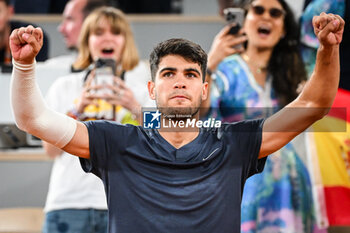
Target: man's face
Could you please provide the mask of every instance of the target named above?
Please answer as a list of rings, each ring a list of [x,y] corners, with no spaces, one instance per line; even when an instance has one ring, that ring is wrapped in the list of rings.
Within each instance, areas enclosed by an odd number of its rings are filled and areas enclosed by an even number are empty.
[[[86,4],[86,0],[72,0],[67,3],[63,13],[63,20],[58,29],[64,38],[65,42],[67,48],[71,49],[75,49],[77,47],[78,39],[83,21],[84,21],[83,14],[82,10]]]
[[[188,115],[192,115],[197,112],[201,104],[201,102],[207,98],[207,93],[208,83],[203,83],[202,78],[201,67],[196,63],[189,61],[178,55],[167,55],[161,59],[158,68],[155,79],[155,82],[150,81],[148,84],[149,93],[151,98],[156,101],[158,109],[159,107],[163,114],[171,115],[175,114]]]
[[[5,3],[5,1],[2,1],[0,0],[0,33],[4,31],[9,20],[12,14],[13,10],[11,6],[7,6]]]

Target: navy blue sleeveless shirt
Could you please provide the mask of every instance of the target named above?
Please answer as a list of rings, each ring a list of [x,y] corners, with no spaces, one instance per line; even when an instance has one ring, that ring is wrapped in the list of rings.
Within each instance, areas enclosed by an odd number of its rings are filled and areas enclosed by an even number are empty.
[[[80,159],[84,171],[93,173],[102,179],[106,193],[109,211],[109,233],[159,233],[163,232],[186,233],[211,233],[215,232],[224,233],[229,232],[240,233],[240,207],[243,188],[246,179],[250,176],[263,170],[266,159],[258,159],[262,138],[262,132],[263,120],[252,120],[237,123],[225,124],[219,129],[202,129],[196,139],[180,148],[176,149],[163,138],[157,130],[146,130],[139,126],[123,125],[117,123],[104,121],[91,121],[85,122],[89,133],[90,159]]]

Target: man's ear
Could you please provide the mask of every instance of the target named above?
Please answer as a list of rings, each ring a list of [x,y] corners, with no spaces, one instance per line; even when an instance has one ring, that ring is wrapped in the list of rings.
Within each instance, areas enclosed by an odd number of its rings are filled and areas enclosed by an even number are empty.
[[[148,81],[148,87],[149,95],[152,100],[155,100],[155,83],[152,81]]]
[[[209,88],[208,82],[204,82],[202,88],[202,99],[203,101],[207,99],[208,97],[208,86]]]

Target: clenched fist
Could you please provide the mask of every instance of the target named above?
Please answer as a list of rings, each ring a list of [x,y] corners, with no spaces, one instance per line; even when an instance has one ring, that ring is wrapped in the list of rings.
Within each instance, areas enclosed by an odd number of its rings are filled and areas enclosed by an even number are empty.
[[[338,45],[341,43],[345,24],[344,20],[338,15],[331,14],[327,14],[323,12],[318,16],[313,17],[313,25],[315,34],[320,42],[321,46],[330,47],[328,46]]]
[[[35,28],[31,25],[26,27],[22,27],[18,29],[13,30],[10,36],[10,47],[13,59],[17,62],[23,64],[29,64],[33,63],[36,56],[39,52],[43,44],[43,33],[41,28]]]

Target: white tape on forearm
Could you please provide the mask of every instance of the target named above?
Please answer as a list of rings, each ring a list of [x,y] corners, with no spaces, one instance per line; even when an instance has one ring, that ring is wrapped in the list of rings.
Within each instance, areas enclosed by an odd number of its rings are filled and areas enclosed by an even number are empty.
[[[11,104],[16,123],[19,128],[52,144],[60,148],[62,148],[68,144],[73,137],[76,130],[76,121],[68,116],[53,111],[48,108],[45,103],[35,79],[35,62],[32,64],[20,64],[13,60],[13,68],[10,91],[11,93]]]

